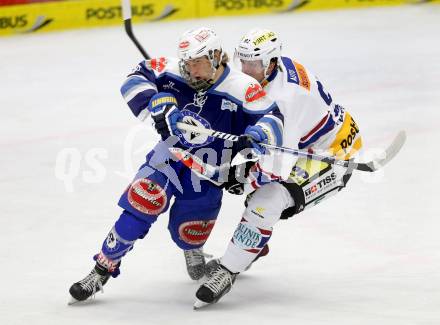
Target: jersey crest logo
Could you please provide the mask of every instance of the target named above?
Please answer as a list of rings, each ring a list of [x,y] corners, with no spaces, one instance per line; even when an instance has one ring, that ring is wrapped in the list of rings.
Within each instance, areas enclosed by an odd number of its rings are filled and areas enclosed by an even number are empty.
[[[146,62],[149,62],[149,66],[154,70],[160,73],[164,70],[167,63],[165,58],[163,57],[159,58],[154,58]]]
[[[194,94],[193,101],[194,102],[186,104],[183,108],[183,110],[187,109],[189,107],[194,106],[194,107],[199,109],[199,114],[201,110],[206,102],[208,98],[207,94],[206,96],[206,91],[204,92],[200,91],[200,92]]]
[[[266,96],[266,94],[260,84],[255,83],[251,83],[247,89],[245,94],[245,98],[246,102],[253,102],[258,100],[265,96]]]
[[[179,131],[177,135],[179,139],[180,143],[187,147],[191,147],[191,148],[204,146],[214,141],[214,138],[206,135],[194,132],[184,131]],[[183,116],[182,122],[191,125],[207,129],[211,129],[211,126],[209,122],[195,113],[187,110],[182,110],[181,112]]]

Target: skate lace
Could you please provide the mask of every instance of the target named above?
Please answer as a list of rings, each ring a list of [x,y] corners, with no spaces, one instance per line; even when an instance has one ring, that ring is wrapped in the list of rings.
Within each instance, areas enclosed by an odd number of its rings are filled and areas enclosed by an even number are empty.
[[[232,287],[233,281],[232,274],[227,270],[220,266],[218,266],[218,267],[212,274],[208,281],[204,283],[204,286],[208,288],[216,294],[216,295],[222,292],[223,289],[229,285],[231,285]]]
[[[205,263],[204,258],[212,258],[213,256],[209,254],[203,252],[203,251],[200,247],[199,249],[185,250],[184,253],[186,264],[190,266],[196,266]]]
[[[102,282],[102,277],[93,270],[88,276],[79,282],[82,289],[87,290],[85,291],[91,292],[91,294],[94,298],[98,286],[99,290],[103,293],[104,292]]]

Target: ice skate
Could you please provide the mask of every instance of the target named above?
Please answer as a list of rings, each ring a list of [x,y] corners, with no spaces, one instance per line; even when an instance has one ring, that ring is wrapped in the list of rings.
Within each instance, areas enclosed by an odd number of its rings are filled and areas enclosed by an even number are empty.
[[[71,298],[68,303],[70,305],[87,299],[90,297],[95,295],[95,293],[99,291],[103,292],[103,287],[111,276],[111,273],[101,265],[97,263],[91,272],[83,279],[75,283],[71,286],[69,291]]]
[[[196,293],[196,300],[194,304],[194,309],[199,309],[208,305],[218,302],[220,298],[230,291],[238,273],[233,273],[231,272],[221,264],[218,264],[217,268],[213,271],[210,278],[200,287]]]
[[[220,259],[213,259],[206,263],[205,268],[205,276],[208,280],[212,275],[213,273],[217,268],[220,264]]]
[[[199,249],[184,250],[184,255],[186,263],[187,271],[189,275],[192,280],[200,280],[205,274],[205,266],[206,264],[205,257],[209,257],[212,256],[204,253],[202,248],[197,248]]]

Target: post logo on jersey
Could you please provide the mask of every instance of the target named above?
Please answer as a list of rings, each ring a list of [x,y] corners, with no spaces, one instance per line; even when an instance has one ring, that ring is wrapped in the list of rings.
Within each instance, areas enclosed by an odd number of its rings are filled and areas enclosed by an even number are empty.
[[[360,131],[358,126],[350,114],[346,111],[345,116],[341,115],[343,119],[343,122],[338,132],[334,141],[330,146],[329,151],[331,154],[336,156],[340,159],[348,159],[361,149],[362,145],[362,139],[360,135]]]
[[[204,146],[214,141],[214,138],[206,135],[195,132],[185,131],[178,131],[177,133],[180,143],[187,147],[191,147],[191,148]],[[190,125],[195,126],[200,128],[211,129],[211,126],[209,122],[195,113],[187,110],[182,110],[181,112],[183,116],[182,122]]]
[[[245,94],[245,98],[246,102],[253,102],[258,100],[265,96],[266,96],[266,94],[261,85],[257,83],[251,83],[248,87]]]

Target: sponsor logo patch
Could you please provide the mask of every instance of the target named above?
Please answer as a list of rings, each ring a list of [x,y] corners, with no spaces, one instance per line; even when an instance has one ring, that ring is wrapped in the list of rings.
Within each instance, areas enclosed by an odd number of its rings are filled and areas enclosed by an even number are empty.
[[[236,104],[231,101],[224,99],[222,99],[221,110],[228,110],[232,112],[236,112],[238,107],[237,104]]]
[[[255,253],[259,253],[264,246],[270,238],[272,231],[259,228],[251,224],[245,219],[243,218],[235,231],[233,235],[232,241],[234,244],[248,252]]]
[[[164,70],[167,63],[166,59],[163,57],[159,58],[154,58],[149,61],[150,68],[160,73]]]
[[[110,272],[114,272],[116,269],[118,265],[116,262],[106,257],[102,251],[100,253],[94,256],[94,258],[99,264],[103,266]]]
[[[215,224],[215,220],[208,220],[206,221],[191,221],[183,223],[179,227],[179,234],[181,239],[185,242],[192,245],[200,245],[205,243],[209,236]]]
[[[163,85],[163,88],[169,90],[173,90],[178,93],[180,93],[180,89],[179,91],[175,86],[175,83],[171,81],[169,81],[168,84]]]
[[[253,45],[256,46],[260,45],[260,44],[264,43],[269,40],[276,35],[272,32],[268,32],[260,36],[256,39],[253,41]]]
[[[208,31],[207,30],[203,30],[198,33],[198,34],[193,37],[200,42],[200,43],[204,41],[208,38],[209,38],[210,35]]]
[[[323,178],[316,183],[315,183],[311,185],[304,191],[306,203],[307,202],[312,198],[315,197],[331,186],[331,185],[336,183],[337,177],[336,173],[332,172],[331,174]]]
[[[342,109],[342,113],[339,113],[339,117],[338,121],[342,120],[343,122],[338,132],[334,141],[330,146],[330,152],[334,155],[341,159],[349,159],[351,155],[358,151],[362,146],[362,142],[359,128],[357,124],[352,117],[348,112],[344,112],[341,106],[336,105],[335,109]]]
[[[252,83],[251,83],[247,89],[245,94],[245,98],[246,102],[253,102],[258,100],[265,96],[266,96],[266,94],[260,84]]]
[[[299,84],[297,72],[293,69],[289,69],[287,70],[288,72],[288,81],[291,82],[298,84]]]
[[[114,251],[118,249],[120,245],[116,238],[115,231],[113,228],[108,235],[105,242],[106,246],[109,250],[110,251]]]
[[[265,210],[266,209],[262,207],[258,207],[253,210],[251,210],[252,213],[257,216],[261,218],[264,218],[263,214]]]
[[[184,49],[188,47],[190,44],[190,42],[185,40],[185,41],[180,42],[179,47],[180,49]]]
[[[301,86],[309,91],[310,91],[310,81],[304,66],[303,66],[297,62],[293,61],[295,67],[298,74],[299,80],[299,85]]]
[[[162,212],[165,207],[167,203],[167,198],[165,190],[157,184],[147,178],[139,179],[133,182],[128,191],[128,200],[131,205],[137,210],[143,213],[155,216]]]

